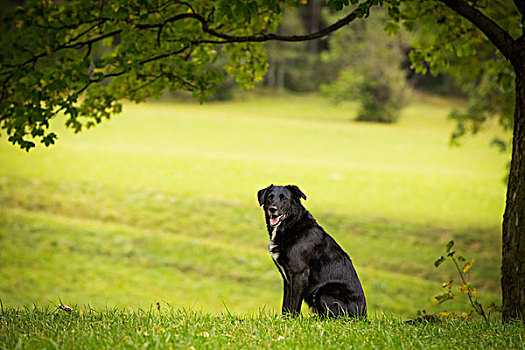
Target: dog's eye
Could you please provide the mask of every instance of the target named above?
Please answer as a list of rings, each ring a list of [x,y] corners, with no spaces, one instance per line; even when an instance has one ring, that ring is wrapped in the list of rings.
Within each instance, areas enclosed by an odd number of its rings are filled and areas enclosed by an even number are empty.
[[[286,198],[286,196],[282,194],[278,197],[280,197],[280,200],[285,200]]]
[[[274,196],[273,194],[270,194],[268,197],[269,200],[273,200]]]

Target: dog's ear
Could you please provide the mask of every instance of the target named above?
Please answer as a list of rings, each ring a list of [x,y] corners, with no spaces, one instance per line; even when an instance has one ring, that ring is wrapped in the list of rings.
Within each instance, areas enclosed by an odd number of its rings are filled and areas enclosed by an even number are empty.
[[[306,196],[297,186],[293,185],[287,185],[286,188],[291,191],[294,196],[298,199],[303,198],[305,201],[307,197]]]
[[[265,200],[266,194],[273,186],[273,184],[271,184],[271,185],[265,188],[258,191],[258,201],[261,207],[263,205]]]

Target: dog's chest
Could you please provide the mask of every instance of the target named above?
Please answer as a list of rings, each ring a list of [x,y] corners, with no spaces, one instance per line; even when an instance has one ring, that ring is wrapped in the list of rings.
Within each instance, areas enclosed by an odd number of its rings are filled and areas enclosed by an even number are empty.
[[[275,240],[277,232],[277,228],[274,228],[272,232],[271,237],[269,244],[269,251],[272,258],[277,266],[281,272],[285,280],[288,281],[287,275],[285,270],[278,260],[280,256],[281,252],[280,248],[275,242]]]
[[[269,251],[271,256],[274,261],[276,262],[280,255],[279,246],[277,245],[272,241],[270,241],[269,246]]]
[[[277,227],[275,227],[272,232],[269,244],[269,251],[274,261],[277,261],[278,257],[279,259],[280,253],[279,246],[275,243],[275,239],[277,234]]]

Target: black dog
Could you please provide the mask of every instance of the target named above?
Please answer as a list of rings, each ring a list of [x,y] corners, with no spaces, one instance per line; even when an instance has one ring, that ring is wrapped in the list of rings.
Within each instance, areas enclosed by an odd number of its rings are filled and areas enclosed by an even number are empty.
[[[270,236],[269,251],[283,278],[284,290],[282,312],[296,315],[300,313],[302,301],[306,302],[312,310],[322,316],[336,317],[343,316],[366,318],[367,309],[364,293],[356,272],[349,257],[330,235],[326,233],[313,217],[302,205],[300,199],[306,199],[304,193],[296,186],[270,186],[258,191],[258,199],[260,206],[264,205],[264,210],[267,228]]]

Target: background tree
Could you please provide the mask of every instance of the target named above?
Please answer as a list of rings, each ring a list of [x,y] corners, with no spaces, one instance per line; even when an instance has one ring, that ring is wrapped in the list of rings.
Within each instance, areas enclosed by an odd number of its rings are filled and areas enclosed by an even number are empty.
[[[335,77],[335,72],[328,63],[322,62],[320,54],[328,49],[328,42],[325,38],[297,43],[293,46],[284,42],[274,41],[265,44],[265,50],[268,56],[268,70],[266,74],[266,85],[271,88],[284,89],[296,92],[309,92],[318,91],[321,84],[326,83]],[[323,0],[311,0],[302,5],[295,11],[286,11],[282,16],[278,29],[278,33],[283,34],[312,33],[326,26],[325,16],[322,10],[325,6]]]
[[[283,35],[274,33],[285,7],[298,5],[302,1],[286,0],[197,0],[193,1],[161,0],[152,1],[142,0],[99,2],[84,0],[69,2],[61,6],[45,0],[34,0],[3,16],[0,31],[0,129],[4,129],[10,142],[29,151],[38,140],[46,145],[53,144],[57,136],[49,130],[50,120],[62,112],[66,118],[66,125],[77,132],[121,111],[120,100],[125,98],[137,102],[160,95],[164,91],[188,90],[201,101],[222,81],[222,73],[212,65],[220,55],[227,55],[226,73],[235,74],[238,83],[245,86],[261,79],[266,69],[267,61],[260,43],[272,40],[283,41],[300,41],[318,39],[339,29],[358,18],[367,17],[372,6],[380,4],[387,8],[391,22],[386,29],[395,33],[397,23],[403,22],[409,26],[427,22],[438,27],[438,45],[426,45],[412,55],[412,59],[423,71],[422,59],[435,70],[448,67],[447,53],[461,57],[464,52],[471,53],[475,40],[488,40],[511,67],[515,78],[515,106],[513,118],[513,147],[503,228],[502,290],[504,319],[525,315],[525,176],[525,49],[525,0],[476,1],[464,0],[403,1],[399,0],[328,0],[327,4],[338,12],[351,3],[358,7],[339,21],[314,33],[303,35]],[[512,6],[517,16],[497,16]],[[114,47],[106,52],[103,47]]]
[[[405,59],[405,47],[402,36],[388,36],[383,32],[377,29],[385,26],[387,22],[386,11],[374,11],[373,15],[365,21],[358,22],[333,34],[330,39],[330,51],[324,54],[325,61],[337,66],[339,72],[336,80],[323,86],[322,92],[336,102],[350,99],[359,101],[360,106],[356,120],[361,121],[373,121],[391,123],[397,121],[401,109],[404,104],[407,89],[406,74],[401,65]]]

